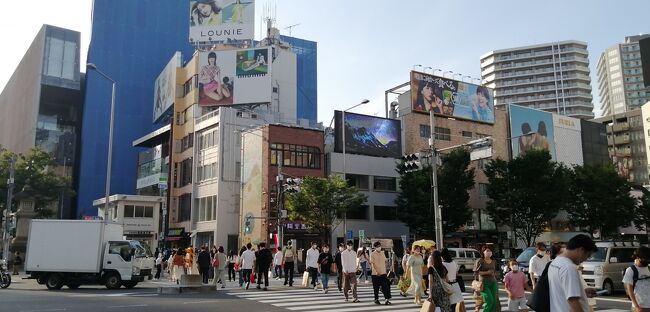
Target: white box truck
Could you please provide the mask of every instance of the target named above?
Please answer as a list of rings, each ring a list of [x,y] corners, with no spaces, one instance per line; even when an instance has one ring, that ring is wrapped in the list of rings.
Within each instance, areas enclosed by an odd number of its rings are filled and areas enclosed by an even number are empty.
[[[26,273],[40,284],[45,284],[48,289],[56,290],[66,286],[72,289],[76,289],[83,284],[97,284],[104,285],[109,289],[117,289],[123,286],[127,288],[133,288],[146,277],[150,279],[154,265],[154,260],[148,247],[137,241],[124,240],[122,224],[106,224],[100,220],[32,220],[29,233],[25,266]]]

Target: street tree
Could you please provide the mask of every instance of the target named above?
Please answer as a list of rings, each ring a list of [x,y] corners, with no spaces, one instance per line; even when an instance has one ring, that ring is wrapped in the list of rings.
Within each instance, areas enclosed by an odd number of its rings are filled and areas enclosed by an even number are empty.
[[[6,190],[0,193],[0,202],[4,207],[6,200],[7,181],[9,177],[9,160],[13,158],[16,162],[15,173],[14,194],[20,192],[26,184],[30,185],[33,191],[35,203],[35,211],[37,214],[37,218],[51,218],[55,213],[50,207],[59,200],[61,195],[70,196],[74,195],[70,179],[59,175],[52,170],[56,165],[54,157],[50,154],[43,150],[38,148],[32,148],[28,154],[17,154],[7,150],[0,151],[0,189]],[[11,210],[14,213],[17,208],[17,202],[13,200]]]
[[[462,149],[456,149],[447,154],[441,155],[442,165],[438,167],[438,182],[439,204],[442,208],[443,232],[448,233],[457,231],[471,219],[472,213],[468,203],[469,199],[469,191],[474,185],[474,169],[469,167],[470,163],[470,156],[469,151]],[[396,201],[399,212],[398,218],[407,225],[416,235],[426,237],[435,237],[435,222],[432,201],[432,166],[425,166],[423,170],[407,173],[398,169],[401,175],[400,182],[400,192]]]
[[[513,228],[517,236],[524,239],[529,247],[537,237],[549,226],[550,220],[556,216],[567,200],[567,175],[568,169],[551,160],[551,155],[546,151],[530,151],[510,161],[498,159],[492,160],[486,165],[485,172],[489,182],[486,191],[489,199],[485,209],[496,224]]]
[[[366,201],[367,197],[354,187],[348,185],[341,177],[335,176],[325,178],[315,177],[304,177],[300,186],[300,190],[295,193],[289,193],[286,197],[286,206],[289,219],[299,221],[318,233],[323,241],[328,241],[331,236],[332,231],[342,222],[341,216],[350,210],[360,208]]]
[[[641,231],[646,231],[647,234],[650,229],[650,193],[641,186],[639,187],[645,190],[642,196],[639,200],[636,207],[634,215],[634,222],[637,229]]]
[[[629,226],[634,219],[634,214],[636,207],[636,200],[630,196],[631,186],[623,177],[619,176],[613,166],[609,165],[594,165],[576,166],[571,175],[570,192],[571,196],[567,210],[570,216],[570,222],[576,226],[579,226],[590,231],[599,230],[604,237],[610,237],[618,232],[618,227]]]

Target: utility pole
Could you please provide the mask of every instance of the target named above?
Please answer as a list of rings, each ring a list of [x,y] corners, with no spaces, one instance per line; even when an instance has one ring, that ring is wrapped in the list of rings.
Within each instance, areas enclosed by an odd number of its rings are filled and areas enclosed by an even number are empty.
[[[282,160],[278,160],[278,173],[276,177],[277,189],[277,201],[276,205],[277,209],[277,223],[278,247],[282,246],[283,242],[283,238],[282,215],[284,198],[283,197],[283,186],[284,178],[282,174],[282,163],[285,159],[280,159]]]
[[[439,249],[443,248],[443,240],[442,219],[442,215],[440,207],[438,203],[438,195],[437,170],[438,155],[437,151],[435,147],[435,118],[433,110],[429,110],[430,120],[430,135],[429,144],[431,155],[432,177],[433,206],[433,210],[435,222],[436,245]]]
[[[3,239],[3,259],[6,265],[8,260],[9,248],[9,216],[11,211],[11,207],[14,185],[14,180],[16,161],[15,157],[9,160],[9,178],[7,181],[7,195],[4,214]]]

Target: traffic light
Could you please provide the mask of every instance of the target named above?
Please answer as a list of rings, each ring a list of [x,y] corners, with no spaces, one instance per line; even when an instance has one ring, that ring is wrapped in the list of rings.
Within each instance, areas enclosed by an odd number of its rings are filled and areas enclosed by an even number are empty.
[[[251,226],[251,216],[246,216],[244,230],[245,234],[250,234],[252,229]]]
[[[423,169],[421,153],[414,153],[412,154],[407,154],[402,156],[402,170],[405,172],[411,172],[418,171]]]
[[[287,193],[296,193],[300,191],[300,186],[302,182],[302,180],[298,178],[288,178],[285,185],[284,186],[284,192]]]

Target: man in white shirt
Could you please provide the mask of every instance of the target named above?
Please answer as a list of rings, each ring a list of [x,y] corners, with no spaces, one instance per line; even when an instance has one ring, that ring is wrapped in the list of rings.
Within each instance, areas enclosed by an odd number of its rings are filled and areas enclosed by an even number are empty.
[[[281,247],[278,247],[274,257],[273,266],[274,264],[274,272],[276,280],[282,279],[282,265],[283,255]]]
[[[577,268],[578,265],[590,257],[597,249],[595,243],[586,235],[580,234],[572,238],[567,244],[565,251],[551,262],[548,272],[550,300],[550,311],[585,312],[591,311],[586,298],[595,296],[595,289],[584,289]]]
[[[650,311],[650,271],[648,266],[650,262],[650,247],[640,247],[635,251],[634,258],[634,266],[626,269],[623,277],[623,281],[626,292],[632,303],[632,311],[637,312]]]
[[[318,268],[318,260],[320,253],[317,247],[317,242],[312,242],[311,247],[306,254],[306,266],[312,281],[311,282],[312,287],[313,285],[314,290],[317,290]]]
[[[253,270],[256,258],[255,253],[251,250],[253,245],[249,242],[246,246],[247,250],[243,252],[240,258],[240,265],[243,275],[244,281],[246,284],[246,290],[248,290],[250,286],[251,278],[251,274]]]
[[[344,286],[343,290],[346,302],[348,302],[348,292],[352,287],[353,302],[357,303],[359,302],[357,294],[357,284],[356,273],[357,263],[356,265],[357,255],[353,249],[353,245],[354,245],[352,241],[348,241],[346,248],[341,254],[341,258],[343,273],[343,280]]]
[[[550,262],[550,259],[546,252],[546,245],[542,242],[538,242],[536,245],[537,254],[530,259],[528,272],[530,276],[530,279],[532,283],[533,289],[535,288],[537,283],[537,279],[541,276],[545,268],[547,263]]]

